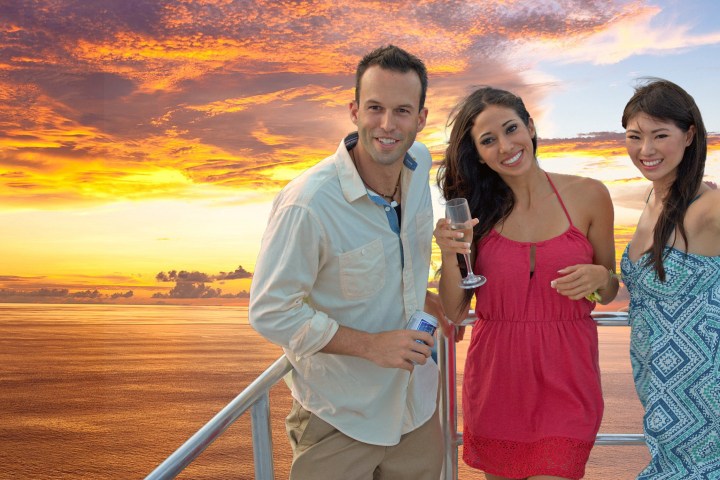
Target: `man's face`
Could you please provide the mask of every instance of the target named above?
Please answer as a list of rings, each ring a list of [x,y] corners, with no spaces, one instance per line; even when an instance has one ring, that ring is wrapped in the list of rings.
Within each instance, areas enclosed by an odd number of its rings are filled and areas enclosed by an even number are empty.
[[[367,155],[378,164],[388,166],[402,160],[415,139],[418,132],[424,128],[428,109],[419,109],[421,82],[416,72],[412,71],[404,73],[383,69],[378,66],[372,66],[366,70],[361,79],[359,101],[353,101],[350,105],[351,119],[359,129],[358,157],[367,162]]]

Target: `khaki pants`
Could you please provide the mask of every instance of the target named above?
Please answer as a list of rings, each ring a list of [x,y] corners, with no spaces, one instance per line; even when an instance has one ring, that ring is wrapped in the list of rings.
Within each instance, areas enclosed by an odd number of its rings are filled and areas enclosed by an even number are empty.
[[[432,417],[425,424],[413,431],[402,436],[400,442],[394,446],[381,446],[362,443],[345,435],[320,418],[304,409],[298,402],[294,400],[292,409],[286,420],[286,426],[294,456],[290,474],[290,480],[316,480],[321,478],[331,480],[439,480],[444,454],[444,448],[440,426],[438,408]]]

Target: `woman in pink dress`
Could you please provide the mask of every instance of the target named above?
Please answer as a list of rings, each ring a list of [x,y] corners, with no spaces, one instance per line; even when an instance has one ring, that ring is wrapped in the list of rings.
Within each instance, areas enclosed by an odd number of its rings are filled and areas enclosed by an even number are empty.
[[[537,140],[535,126],[521,99],[512,93],[485,86],[473,92],[455,110],[451,118],[452,132],[437,182],[445,199],[467,197],[473,218],[473,243],[458,241],[462,234],[452,230],[446,218],[438,221],[434,237],[443,254],[439,292],[446,314],[457,323],[466,317],[474,295],[476,318],[464,372],[463,391],[463,459],[468,465],[483,470],[488,480],[513,479],[580,479],[601,422],[603,410],[596,326],[590,315],[595,303],[588,298],[608,304],[617,294],[613,225],[614,215],[610,195],[602,183],[593,179],[543,172],[536,158]],[[485,276],[488,283],[473,290],[463,290],[459,285],[463,274],[457,254],[470,253],[474,272]]]

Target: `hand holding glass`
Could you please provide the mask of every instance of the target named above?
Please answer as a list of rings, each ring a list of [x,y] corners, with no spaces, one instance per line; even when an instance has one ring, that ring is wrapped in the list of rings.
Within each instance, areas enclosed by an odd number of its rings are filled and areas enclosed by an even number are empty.
[[[450,220],[450,226],[452,230],[463,232],[463,237],[455,240],[467,243],[472,242],[473,234],[470,224],[472,219],[468,203],[465,198],[456,198],[448,201],[446,205],[446,218]],[[472,270],[470,259],[468,254],[463,254],[467,270],[467,276],[462,279],[460,283],[460,288],[471,289],[481,286],[486,283],[486,278],[481,275],[475,275]]]

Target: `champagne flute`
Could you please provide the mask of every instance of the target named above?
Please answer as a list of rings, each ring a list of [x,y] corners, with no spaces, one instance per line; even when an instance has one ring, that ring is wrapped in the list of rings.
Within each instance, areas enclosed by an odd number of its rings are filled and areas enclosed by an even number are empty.
[[[463,232],[463,237],[455,239],[462,242],[472,243],[473,233],[472,227],[469,226],[472,219],[468,203],[465,198],[456,198],[449,200],[446,204],[446,216],[450,221],[450,225],[452,230]],[[486,284],[486,278],[481,275],[475,275],[472,270],[470,259],[468,254],[463,254],[467,270],[467,276],[462,279],[459,286],[465,289],[472,289]]]

